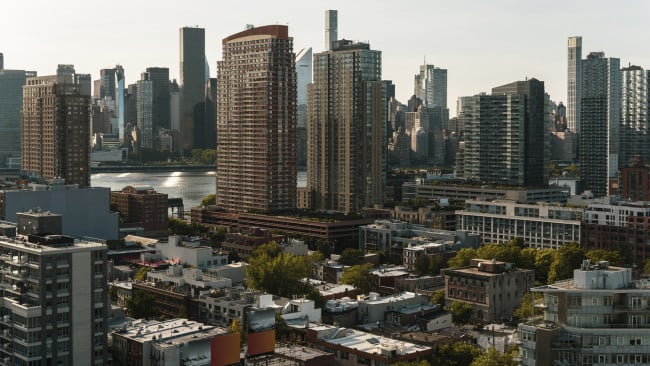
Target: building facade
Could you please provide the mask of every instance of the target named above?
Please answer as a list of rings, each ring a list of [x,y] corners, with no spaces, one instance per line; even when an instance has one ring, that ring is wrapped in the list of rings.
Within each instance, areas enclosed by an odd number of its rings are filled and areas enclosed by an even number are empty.
[[[445,297],[448,304],[455,301],[471,304],[474,310],[473,318],[480,321],[497,322],[503,321],[512,317],[514,310],[520,306],[520,299],[534,284],[534,270],[520,269],[514,268],[512,264],[493,260],[472,259],[469,267],[456,268],[442,270],[445,277]]]
[[[582,86],[580,104],[580,124],[579,145],[580,175],[583,189],[591,191],[597,198],[610,194],[610,180],[616,177],[619,164],[619,135],[621,115],[621,83],[620,60],[616,58],[605,58],[604,52],[592,52],[581,62],[582,76]]]
[[[576,36],[568,38],[568,56],[567,93],[567,128],[573,132],[580,132],[580,110],[582,90],[582,70],[581,66],[582,56],[582,36]]]
[[[151,186],[128,186],[119,191],[114,191],[110,193],[110,203],[116,205],[121,217],[121,221],[126,224],[142,226],[148,235],[153,235],[164,234],[167,232],[168,220],[168,195],[156,192]]]
[[[249,29],[223,39],[223,60],[218,62],[218,106],[217,116],[218,126],[217,148],[218,152],[216,198],[217,205],[229,211],[244,212],[248,211],[265,212],[296,208],[296,75],[293,48],[293,40],[288,34],[288,26],[271,25]]]
[[[0,365],[105,365],[108,361],[107,335],[108,323],[108,306],[106,245],[95,242],[80,241],[60,234],[53,229],[61,227],[61,217],[56,215],[19,214],[18,236],[6,233],[0,239],[0,263],[2,267],[2,298],[0,308],[0,336],[2,344],[0,348]],[[44,234],[43,227],[47,229],[49,235]]]
[[[90,187],[90,91],[83,91],[81,83],[76,82],[74,77],[63,75],[28,78],[27,83],[23,88],[22,139],[22,171],[34,176],[47,180],[62,178],[68,184],[77,184],[81,187]]]
[[[566,242],[580,242],[580,227],[583,216],[583,209],[566,207],[556,204],[522,204],[512,201],[495,201],[467,200],[465,210],[457,211],[457,230],[463,230],[481,235],[483,243],[505,243],[517,237],[522,238],[528,246],[540,249],[545,248],[557,249]]]
[[[181,105],[180,136],[179,151],[192,150],[194,139],[194,134],[201,132],[195,131],[197,125],[202,125],[200,118],[203,113],[197,113],[205,101],[205,84],[207,77],[205,71],[205,29],[196,27],[182,27],[180,31],[180,68],[179,81],[181,89]]]
[[[650,127],[648,113],[650,102],[650,94],[648,94],[648,86],[650,83],[650,72],[638,66],[631,66],[621,69],[621,80],[622,84],[621,91],[622,95],[621,106],[620,156],[618,164],[622,167],[630,166],[631,158],[637,155],[641,155],[646,161],[650,161]]]
[[[346,213],[359,212],[362,208],[383,202],[386,179],[386,85],[381,80],[381,52],[370,49],[369,44],[341,40],[334,42],[332,50],[314,55],[314,82],[308,87],[307,158],[307,189],[311,194],[311,208],[340,211]]]
[[[650,297],[650,288],[646,280],[638,280],[634,278],[632,269],[609,266],[608,261],[598,262],[595,266],[586,261],[580,269],[575,269],[571,279],[544,286],[534,287],[530,291],[543,295],[543,301],[535,305],[534,310],[536,314],[543,313],[543,319],[536,318],[519,324],[520,352],[523,366],[549,366],[561,364],[572,365],[644,365],[650,363],[650,356],[647,350],[650,344],[650,329],[648,325]]]
[[[19,160],[21,153],[21,110],[23,106],[23,94],[22,90],[27,78],[36,76],[36,72],[27,72],[23,70],[5,70],[0,64],[0,130],[3,132],[0,136],[0,164],[7,164],[11,167],[10,160]]]

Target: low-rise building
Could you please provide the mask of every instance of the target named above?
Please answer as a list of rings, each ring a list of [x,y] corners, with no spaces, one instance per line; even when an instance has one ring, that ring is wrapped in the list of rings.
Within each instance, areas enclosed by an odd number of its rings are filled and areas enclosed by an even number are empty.
[[[112,332],[113,352],[113,360],[116,364],[149,366],[160,365],[210,365],[213,349],[220,351],[213,345],[218,337],[229,333],[229,329],[204,324],[189,320],[177,318],[165,321],[149,320],[137,320],[128,324],[128,326],[116,330]]]
[[[328,325],[319,325],[311,324],[307,327],[295,330],[303,332],[305,340],[310,346],[333,354],[337,364],[342,366],[365,365],[373,366],[388,365],[400,362],[430,360],[434,352],[432,348],[401,340],[395,340],[362,331]]]
[[[536,188],[521,188],[463,184],[455,184],[447,182],[441,182],[433,180],[425,180],[419,179],[413,182],[408,182],[404,184],[403,190],[404,194],[403,201],[418,198],[432,200],[444,198],[461,201],[468,200],[473,200],[478,198],[494,200],[503,199],[514,200],[521,203],[551,202],[562,203],[567,203],[567,194],[560,187]]]
[[[427,228],[421,225],[410,224],[402,221],[388,220],[377,220],[372,224],[366,225],[359,227],[359,248],[366,252],[373,251],[382,251],[386,253],[392,263],[403,263],[403,250],[410,245],[418,245],[433,242],[446,243],[445,251],[454,251],[466,247],[477,248],[480,243],[480,236],[466,231],[450,231],[433,229]]]
[[[463,230],[480,235],[484,243],[505,243],[515,238],[522,238],[528,246],[539,249],[548,248],[557,249],[563,244],[569,242],[580,242],[580,226],[583,216],[583,209],[562,206],[558,204],[524,204],[509,200],[490,201],[478,200],[467,200],[465,210],[457,211],[457,230]]]
[[[428,302],[424,296],[410,292],[402,292],[404,293],[381,297],[376,293],[370,293],[370,295],[367,299],[359,300],[357,305],[358,317],[359,323],[363,324],[370,323],[383,322],[386,318],[388,312],[394,310],[408,306],[415,305],[421,305]]]
[[[445,278],[445,298],[448,306],[455,301],[471,304],[474,310],[473,318],[481,322],[485,321],[490,322],[501,321],[511,318],[515,309],[520,306],[520,299],[534,284],[534,270],[516,269],[512,264],[493,260],[472,259],[470,266],[443,270]]]
[[[188,265],[200,269],[205,269],[214,266],[220,266],[228,264],[228,254],[223,252],[217,252],[211,247],[201,245],[199,239],[192,240],[192,238],[185,240],[179,236],[169,236],[167,242],[159,241],[155,244],[156,251],[160,253],[162,257],[184,265]]]
[[[164,270],[154,271],[147,272],[147,281],[155,283],[158,286],[168,286],[195,294],[198,294],[198,291],[204,291],[210,289],[216,289],[232,286],[232,280],[222,277],[214,276],[212,273],[198,269],[190,268],[185,268],[179,265],[173,265]]]
[[[521,361],[523,366],[582,365],[645,365],[650,363],[650,355],[648,351],[650,344],[650,282],[646,279],[635,279],[632,269],[610,266],[606,260],[593,265],[586,259],[580,269],[574,269],[573,278],[548,285],[531,288],[531,292],[543,294],[543,300],[534,307],[535,315],[544,314],[541,318],[536,317],[518,325]]]
[[[168,221],[168,195],[156,192],[152,186],[128,186],[119,191],[114,191],[110,193],[110,202],[118,208],[123,226],[140,226],[144,228],[146,235],[164,235],[167,233]]]

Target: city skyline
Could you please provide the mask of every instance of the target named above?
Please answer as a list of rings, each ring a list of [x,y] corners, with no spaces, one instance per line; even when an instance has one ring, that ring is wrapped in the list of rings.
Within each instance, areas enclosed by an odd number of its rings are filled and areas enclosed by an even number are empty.
[[[170,77],[178,79],[178,28],[197,25],[206,29],[206,54],[212,77],[216,75],[216,63],[221,57],[221,38],[244,29],[247,23],[259,26],[270,24],[289,25],[289,35],[294,38],[294,52],[312,46],[315,53],[323,51],[325,32],[325,10],[338,9],[338,37],[365,42],[383,53],[383,78],[395,82],[397,99],[405,103],[412,93],[412,80],[423,61],[448,70],[448,103],[453,106],[457,97],[489,92],[491,86],[533,77],[543,81],[552,99],[567,104],[566,68],[566,39],[571,36],[583,36],[583,54],[603,50],[608,57],[620,57],[622,66],[632,63],[645,68],[650,67],[650,50],[639,46],[633,36],[643,29],[643,16],[650,8],[650,4],[638,0],[625,4],[635,12],[628,12],[625,17],[612,16],[610,3],[603,1],[576,1],[565,4],[507,1],[484,3],[473,1],[435,3],[421,2],[409,8],[398,9],[389,1],[374,2],[370,13],[367,2],[330,1],[307,5],[296,1],[283,1],[271,4],[264,2],[230,4],[228,11],[219,11],[219,5],[188,1],[182,13],[166,2],[129,2],[118,0],[111,5],[113,17],[100,16],[99,7],[88,8],[85,1],[69,0],[55,3],[39,2],[6,4],[4,13],[13,15],[0,22],[0,33],[12,35],[0,43],[7,69],[37,70],[40,75],[53,74],[57,64],[73,64],[79,72],[92,73],[92,80],[99,79],[99,70],[117,64],[123,65],[128,85],[134,83],[147,67],[170,67]],[[69,9],[88,9],[87,17]],[[142,21],[142,13],[157,21]],[[23,25],[28,23],[36,26],[28,28]],[[453,117],[456,113],[453,107],[450,113]]]

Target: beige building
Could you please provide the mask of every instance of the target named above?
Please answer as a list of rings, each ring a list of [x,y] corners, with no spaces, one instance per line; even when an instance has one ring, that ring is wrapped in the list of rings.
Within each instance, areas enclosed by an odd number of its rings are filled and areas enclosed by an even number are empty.
[[[218,63],[218,97],[217,124],[218,128],[217,149],[218,153],[217,168],[216,204],[229,212],[266,212],[296,208],[296,74],[293,50],[293,40],[288,34],[288,27],[283,25],[270,25],[249,29],[222,39],[223,57]]]
[[[520,305],[520,299],[534,284],[534,271],[514,268],[512,264],[493,260],[472,259],[470,266],[443,270],[445,277],[445,297],[448,304],[456,301],[471,304],[474,310],[474,319],[481,321],[498,322],[509,319],[512,315],[514,310]]]

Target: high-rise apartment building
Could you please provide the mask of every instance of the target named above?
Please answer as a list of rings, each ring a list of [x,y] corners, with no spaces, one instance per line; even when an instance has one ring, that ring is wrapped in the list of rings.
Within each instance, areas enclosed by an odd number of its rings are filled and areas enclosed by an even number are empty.
[[[125,76],[123,67],[120,65],[116,65],[115,70],[117,82],[116,98],[117,116],[118,133],[119,141],[123,143],[124,141],[125,117]]]
[[[36,72],[30,72],[22,70],[9,70],[3,69],[3,65],[0,65],[0,131],[3,131],[0,135],[0,165],[8,164],[12,165],[8,160],[17,160],[21,153],[21,113],[23,98],[22,89],[26,82],[26,78],[36,76]]]
[[[310,47],[300,51],[296,56],[297,88],[297,136],[296,161],[299,166],[305,166],[307,155],[307,135],[306,131],[307,117],[307,87],[312,81],[312,48]]]
[[[0,237],[0,264],[2,268],[2,301],[0,307],[0,362],[4,365],[103,365],[108,362],[107,335],[109,307],[107,289],[107,245],[96,242],[81,241],[61,234],[61,216],[48,213],[18,213],[18,237],[15,228],[5,226]]]
[[[589,190],[597,197],[609,195],[610,187],[610,179],[615,178],[618,171],[619,149],[619,131],[621,123],[621,80],[620,61],[616,58],[606,58],[603,52],[592,52],[581,62],[582,76],[580,107],[579,149],[580,175],[583,189]]]
[[[650,72],[639,67],[640,66],[631,66],[621,69],[622,95],[621,111],[620,152],[619,165],[622,167],[629,166],[632,157],[638,155],[643,156],[645,161],[650,161],[650,127],[648,114],[650,102],[650,95],[648,92],[648,86],[650,83]]]
[[[202,126],[204,122],[200,120],[203,113],[203,104],[205,100],[206,65],[205,58],[205,30],[202,28],[184,27],[180,29],[180,71],[179,80],[181,88],[181,124],[179,150],[191,150],[193,146],[195,133],[201,133],[197,130],[197,126]]]
[[[219,156],[217,163],[216,204],[227,210],[239,212],[245,211],[268,212],[296,208],[296,74],[293,50],[293,40],[288,34],[288,26],[270,25],[245,30],[222,40],[223,58],[218,63],[217,151]]]
[[[333,50],[314,54],[314,82],[308,88],[308,114],[307,190],[311,195],[311,207],[315,209],[335,210],[345,212],[358,212],[364,207],[383,202],[386,160],[386,85],[381,79],[381,51],[371,50],[369,44],[341,40],[333,43]]]
[[[142,73],[142,78],[137,83],[136,104],[138,133],[137,138],[137,146],[143,148],[154,148],[154,136],[153,105],[154,83],[150,78],[149,73]]]
[[[338,37],[338,10],[325,10],[325,50],[331,50],[333,46],[333,42],[337,41]]]
[[[100,85],[99,98],[102,99],[106,98],[116,99],[116,93],[115,95],[116,87],[116,69],[113,68],[109,69],[100,69]]]
[[[567,128],[574,132],[579,132],[580,124],[580,110],[582,83],[582,70],[581,66],[582,56],[582,37],[578,36],[568,38],[568,59],[567,100]]]
[[[460,157],[463,169],[456,173],[468,180],[501,184],[533,186],[543,186],[547,184],[547,178],[545,172],[545,163],[548,150],[548,138],[545,134],[544,117],[544,83],[535,79],[529,79],[494,88],[491,95],[479,95],[469,98],[463,98],[463,109],[462,114],[465,131],[465,146]]]
[[[169,69],[161,67],[149,67],[145,70],[148,75],[147,79],[152,81],[152,115],[154,134],[160,129],[169,129],[171,124],[170,117],[170,90]]]
[[[22,143],[22,170],[27,173],[47,180],[61,177],[68,184],[77,184],[81,187],[88,187],[90,183],[89,165],[90,155],[90,93],[83,94],[79,83],[64,74],[59,76],[49,76],[28,78],[23,90]]]

